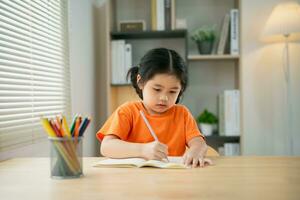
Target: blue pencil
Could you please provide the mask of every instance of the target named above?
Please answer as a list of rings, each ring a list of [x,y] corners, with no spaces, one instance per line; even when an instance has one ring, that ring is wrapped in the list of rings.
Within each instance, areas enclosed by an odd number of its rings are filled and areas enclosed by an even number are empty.
[[[83,136],[83,135],[91,120],[90,118],[85,118],[80,127],[79,128],[79,136]]]

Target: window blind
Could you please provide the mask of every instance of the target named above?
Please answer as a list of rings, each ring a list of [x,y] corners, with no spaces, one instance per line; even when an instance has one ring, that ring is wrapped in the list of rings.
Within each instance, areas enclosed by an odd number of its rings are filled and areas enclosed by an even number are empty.
[[[0,151],[4,151],[26,145],[31,144],[46,138],[46,135],[43,130],[40,121],[40,116],[50,117],[59,114],[65,114],[70,120],[70,82],[68,52],[68,0],[0,0]]]

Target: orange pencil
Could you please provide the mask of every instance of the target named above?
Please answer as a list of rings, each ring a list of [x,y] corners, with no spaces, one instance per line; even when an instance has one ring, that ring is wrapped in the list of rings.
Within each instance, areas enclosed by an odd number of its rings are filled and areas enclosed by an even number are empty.
[[[65,137],[66,136],[62,127],[62,125],[61,120],[59,116],[56,116],[56,121],[55,119],[56,125],[57,125],[62,137]]]
[[[79,135],[79,129],[81,121],[81,116],[78,116],[76,120],[75,126],[74,137],[78,137]]]

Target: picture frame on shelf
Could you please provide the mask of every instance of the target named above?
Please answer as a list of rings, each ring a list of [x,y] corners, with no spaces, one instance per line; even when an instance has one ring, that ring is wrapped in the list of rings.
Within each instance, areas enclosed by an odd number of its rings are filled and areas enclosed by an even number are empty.
[[[123,32],[132,32],[145,31],[146,29],[146,24],[145,20],[121,20],[123,21],[119,21],[118,26],[118,31]]]

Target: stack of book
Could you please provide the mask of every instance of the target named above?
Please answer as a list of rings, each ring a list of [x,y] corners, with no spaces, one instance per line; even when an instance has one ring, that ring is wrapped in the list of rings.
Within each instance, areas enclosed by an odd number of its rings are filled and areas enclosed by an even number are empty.
[[[175,0],[151,0],[151,24],[152,30],[156,31],[171,30],[175,29]]]
[[[127,82],[126,77],[128,71],[132,66],[132,45],[124,42],[126,41],[124,40],[113,40],[111,43],[111,67],[112,65],[111,74],[111,83],[114,84],[129,84],[129,79]]]
[[[230,13],[226,14],[223,20],[222,26],[221,28],[219,40],[216,53],[220,55],[225,54],[226,52],[226,46],[230,45],[229,52],[232,55],[239,55],[239,13],[238,9],[232,9],[231,8]]]
[[[219,129],[220,135],[227,136],[239,136],[240,134],[240,94],[239,90],[226,90],[221,94],[219,96]]]

